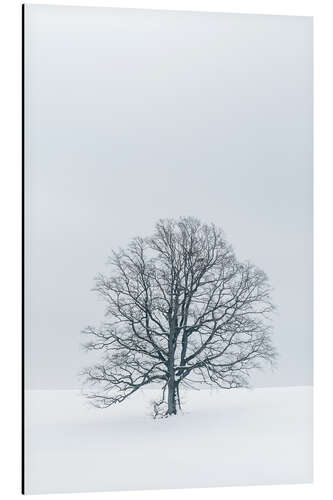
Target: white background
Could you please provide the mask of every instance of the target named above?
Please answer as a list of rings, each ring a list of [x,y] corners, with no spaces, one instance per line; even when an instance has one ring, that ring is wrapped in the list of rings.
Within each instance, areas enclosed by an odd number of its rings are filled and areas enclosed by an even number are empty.
[[[77,376],[92,358],[82,349],[82,327],[101,321],[105,305],[91,290],[96,272],[110,273],[105,261],[111,249],[125,246],[135,234],[148,235],[158,218],[194,215],[221,226],[239,259],[252,261],[266,272],[273,288],[272,300],[276,307],[273,342],[279,354],[276,369],[252,372],[251,386],[296,386],[312,384],[312,74],[312,18],[292,16],[229,15],[136,9],[121,9],[30,5],[25,9],[26,105],[26,242],[25,253],[27,289],[26,306],[26,367],[25,388],[33,390],[74,389],[82,386]]]
[[[154,8],[293,15],[314,15],[315,67],[315,274],[315,485],[263,487],[231,488],[203,490],[176,490],[112,493],[114,499],[137,499],[200,498],[203,494],[208,499],[217,499],[226,494],[231,500],[245,497],[258,499],[302,496],[305,500],[309,498],[329,498],[333,492],[331,475],[332,421],[332,373],[331,366],[332,340],[330,319],[331,315],[332,249],[332,224],[330,215],[332,206],[332,128],[331,119],[333,108],[332,31],[333,9],[326,0],[252,1],[180,1],[147,1],[89,2],[79,1],[44,2],[40,1],[35,3],[82,5],[99,5],[121,7]],[[20,481],[20,448],[21,444],[20,427],[20,298],[21,266],[20,244],[21,192],[20,187],[21,165],[21,101],[21,66],[20,59],[21,43],[20,2],[13,0],[2,0],[0,13],[1,87],[0,97],[1,125],[0,201],[1,231],[0,259],[1,319],[2,332],[0,374],[1,387],[0,438],[1,447],[0,486],[2,497],[7,499],[18,498]],[[110,493],[84,494],[87,499],[106,498]],[[62,498],[80,498],[80,495],[62,495]]]

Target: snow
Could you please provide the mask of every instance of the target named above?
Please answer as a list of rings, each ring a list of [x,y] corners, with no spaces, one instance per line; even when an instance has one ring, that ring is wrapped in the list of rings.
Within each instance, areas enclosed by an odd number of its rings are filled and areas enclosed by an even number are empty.
[[[312,387],[297,387],[265,388],[249,390],[242,389],[213,391],[188,391],[185,395],[184,413],[168,419],[153,420],[150,415],[150,401],[158,398],[158,391],[152,390],[142,391],[120,405],[101,410],[91,407],[78,391],[26,391],[26,449],[25,460],[27,493],[51,493],[145,489],[211,487],[230,485],[246,485],[312,482]]]

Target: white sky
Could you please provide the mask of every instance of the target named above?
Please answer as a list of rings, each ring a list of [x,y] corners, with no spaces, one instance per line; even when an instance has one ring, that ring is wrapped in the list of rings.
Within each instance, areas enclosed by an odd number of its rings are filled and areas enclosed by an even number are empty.
[[[280,355],[278,368],[273,374],[269,369],[252,377],[254,385],[299,385],[312,383],[312,18],[297,17],[211,14],[72,7],[26,6],[26,228],[27,309],[26,320],[26,385],[34,389],[74,388],[78,386],[77,373],[91,358],[81,350],[81,328],[103,320],[103,305],[91,291],[94,275],[106,271],[105,262],[111,249],[125,244],[135,235],[149,235],[157,218],[193,215],[222,227],[240,259],[249,259],[266,271],[275,290],[274,298],[278,311],[275,323],[275,342]]]

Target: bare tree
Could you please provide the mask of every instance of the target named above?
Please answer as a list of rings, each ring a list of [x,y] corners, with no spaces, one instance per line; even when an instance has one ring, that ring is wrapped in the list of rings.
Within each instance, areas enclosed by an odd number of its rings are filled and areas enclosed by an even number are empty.
[[[96,289],[106,302],[106,322],[99,328],[88,327],[83,332],[93,339],[85,345],[88,350],[101,350],[104,354],[101,363],[83,371],[88,385],[87,397],[97,406],[106,407],[123,401],[142,387],[155,382],[161,385],[161,400],[155,403],[155,415],[174,415],[181,406],[180,386],[196,386],[203,383],[227,389],[247,386],[250,370],[260,366],[262,361],[272,361],[276,355],[271,340],[272,331],[270,318],[273,310],[270,295],[271,291],[266,274],[249,262],[242,263],[238,262],[231,246],[227,243],[221,230],[212,225],[202,224],[197,218],[185,217],[178,220],[160,220],[156,225],[154,235],[148,238],[134,238],[127,249],[113,252],[109,262],[112,269],[111,276],[99,275],[96,280]]]

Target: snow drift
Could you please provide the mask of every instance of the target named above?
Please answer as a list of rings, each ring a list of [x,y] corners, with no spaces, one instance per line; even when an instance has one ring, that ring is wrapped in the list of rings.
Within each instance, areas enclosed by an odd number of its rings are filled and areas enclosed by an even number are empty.
[[[149,402],[157,397],[154,390],[142,391],[120,405],[103,410],[90,407],[78,391],[26,391],[26,446],[25,461],[27,493],[50,493],[119,490],[176,488],[211,487],[230,485],[247,485],[312,482],[312,387],[284,387],[280,388],[187,391],[184,397],[184,413],[162,420],[152,420]]]

